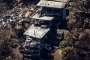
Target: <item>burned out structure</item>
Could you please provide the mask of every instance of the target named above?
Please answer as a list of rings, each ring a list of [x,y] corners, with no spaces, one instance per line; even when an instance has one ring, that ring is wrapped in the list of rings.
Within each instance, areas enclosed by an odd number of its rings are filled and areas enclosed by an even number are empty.
[[[58,27],[57,29],[58,26],[61,22],[62,21],[66,18],[66,10],[65,8],[68,1],[68,0],[61,1],[63,0],[57,1],[59,0],[51,1],[46,1],[42,0],[37,4],[37,8],[38,7],[40,8],[36,11],[36,15],[35,13],[31,18],[36,21],[35,22],[35,23],[31,25],[28,29],[29,30],[26,30],[24,34],[26,37],[25,43],[23,45],[24,50],[23,52],[24,58],[29,58],[36,59],[34,58],[38,59],[36,58],[40,59],[44,59],[46,55],[47,56],[48,56],[48,52],[52,52],[50,51],[54,50],[54,46],[55,46],[57,45],[59,40],[58,41],[57,35],[57,31]],[[63,32],[61,30],[59,37],[60,40],[62,37]]]

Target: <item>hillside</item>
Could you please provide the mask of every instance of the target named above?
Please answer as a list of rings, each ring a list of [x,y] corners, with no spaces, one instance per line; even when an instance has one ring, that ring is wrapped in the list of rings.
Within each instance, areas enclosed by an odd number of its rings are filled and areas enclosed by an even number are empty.
[[[69,16],[67,18],[67,25],[68,29],[66,30],[64,30],[64,39],[61,43],[60,41],[59,49],[56,51],[57,53],[56,55],[55,53],[55,58],[57,58],[58,57],[58,59],[55,60],[59,60],[59,57],[58,55],[57,57],[58,51],[59,50],[63,51],[62,52],[63,60],[90,60],[90,56],[89,58],[90,54],[90,32],[89,34],[90,28],[90,1],[88,0],[73,0],[72,4],[71,2],[71,7],[69,9]]]
[[[61,30],[64,32],[64,36],[62,40],[57,43],[59,43],[57,47],[56,45],[54,51],[52,51],[53,53],[49,54],[51,53],[47,54],[53,56],[53,58],[49,60],[90,60],[90,1],[88,0],[72,0],[68,5],[67,9],[69,10],[69,14],[66,18],[65,22],[63,22],[61,26],[62,26]],[[0,60],[23,60],[23,55],[20,51],[19,49],[22,43],[23,44],[25,40],[25,38],[23,34],[28,28],[31,24],[35,23],[36,22],[29,17],[30,16],[24,15],[29,12],[32,15],[30,15],[31,17],[35,13],[38,8],[37,6],[36,8],[36,5],[38,1],[39,0],[33,0],[34,2],[35,3],[31,3],[32,0],[0,0]],[[6,25],[2,22],[4,21],[6,23],[6,18],[8,17],[4,18],[4,17],[9,15],[9,14],[13,15],[13,18],[10,18],[14,20],[12,24],[11,22],[6,24]],[[22,12],[25,12],[23,16],[19,15],[20,14],[22,14]],[[4,19],[4,20],[2,19],[3,17]],[[22,23],[22,25],[19,24]],[[8,18],[7,20],[9,20]],[[59,33],[58,31],[57,33]],[[23,21],[25,22],[22,22]]]

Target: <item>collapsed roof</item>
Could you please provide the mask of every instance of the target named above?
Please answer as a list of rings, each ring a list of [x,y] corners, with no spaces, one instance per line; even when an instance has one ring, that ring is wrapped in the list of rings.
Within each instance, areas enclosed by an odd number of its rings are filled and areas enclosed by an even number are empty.
[[[45,29],[39,28],[41,27],[36,27],[33,25],[31,25],[28,29],[24,34],[24,35],[33,37],[41,39],[42,38],[43,38],[50,29],[49,28]]]
[[[44,7],[42,6],[46,7],[57,8],[64,8],[66,4],[67,3],[62,2],[52,1],[43,1],[41,0],[37,5],[37,6],[41,6]]]

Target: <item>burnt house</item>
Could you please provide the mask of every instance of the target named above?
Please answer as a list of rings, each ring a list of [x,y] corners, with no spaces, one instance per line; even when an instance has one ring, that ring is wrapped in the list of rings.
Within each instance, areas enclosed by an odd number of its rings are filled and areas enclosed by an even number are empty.
[[[66,17],[66,11],[65,7],[67,3],[67,0],[66,2],[58,1],[46,1],[42,0],[37,4],[38,5],[36,6],[40,8],[36,11],[36,15],[35,13],[31,18],[36,21],[35,22],[35,23],[30,26],[25,32],[24,34],[26,37],[25,43],[23,44],[24,50],[24,58],[30,58],[34,59],[37,58],[42,59],[43,57],[41,56],[46,56],[48,52],[52,50],[54,45],[56,45],[58,41],[57,40],[57,25],[60,24],[61,20],[64,20]],[[58,36],[58,39],[61,39],[62,37],[63,32],[61,31],[62,32],[58,34],[62,34]]]
[[[27,57],[33,57],[36,58],[36,57],[40,57],[40,54],[42,49],[41,47],[45,47],[45,43],[43,42],[48,39],[48,37],[47,38],[44,38],[44,36],[47,36],[47,34],[49,32],[50,29],[49,28],[45,28],[45,29],[44,28],[43,29],[42,28],[34,25],[31,25],[30,28],[23,34],[26,35],[26,39],[24,44],[25,50],[23,51],[28,52],[28,53],[23,53],[27,55],[23,55]],[[35,53],[36,52],[36,53]],[[29,53],[30,53],[30,54]],[[29,55],[28,55],[29,54]],[[31,55],[31,56],[30,56]]]
[[[54,18],[57,17],[55,18],[60,17],[59,19],[65,19],[66,17],[66,9],[65,8],[67,3],[65,2],[52,1],[41,1],[36,5],[42,8],[40,12],[41,14],[41,16],[53,16]]]

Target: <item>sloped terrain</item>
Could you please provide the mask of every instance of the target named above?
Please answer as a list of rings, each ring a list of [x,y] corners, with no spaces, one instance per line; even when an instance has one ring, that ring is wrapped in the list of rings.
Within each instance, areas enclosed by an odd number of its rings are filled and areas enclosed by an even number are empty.
[[[68,10],[69,8],[69,16],[67,18],[67,25],[65,30],[63,27],[64,35],[64,40],[61,41],[58,48],[56,48],[56,50],[54,54],[54,60],[90,60],[90,1],[88,0],[72,0],[72,1],[69,5]],[[20,53],[19,48],[20,44],[23,43],[24,40],[23,33],[34,21],[30,20],[31,21],[28,21],[29,17],[26,17],[23,15],[24,14],[26,14],[27,11],[31,12],[35,12],[34,6],[35,8],[35,3],[31,4],[28,0],[0,0],[0,20],[6,16],[10,14],[10,15],[14,14],[14,18],[12,19],[18,20],[14,22],[16,23],[19,23],[19,24],[17,24],[15,26],[11,26],[9,25],[9,28],[7,27],[8,25],[4,25],[3,21],[7,19],[4,19],[1,24],[1,20],[0,23],[1,26],[3,24],[2,28],[0,28],[0,60],[5,60],[5,59],[9,60],[13,60],[13,59],[17,60],[21,60],[23,59],[23,55]],[[19,25],[20,19],[21,21],[22,19],[23,18],[26,24],[25,23],[24,27],[20,25]],[[21,13],[22,15],[17,15]],[[26,12],[24,13],[23,14],[21,12]],[[35,2],[37,3],[38,0]],[[18,9],[19,8],[21,9]],[[5,22],[6,24],[6,21]]]
[[[61,43],[60,41],[59,49],[55,52],[59,52],[58,51],[58,50],[62,50],[62,56],[63,60],[90,60],[90,46],[89,48],[90,44],[90,32],[89,34],[90,28],[90,1],[88,0],[74,0],[70,3],[69,12],[69,16],[67,18],[67,25],[68,29],[66,30],[64,30],[64,39]],[[55,56],[58,57],[60,56]],[[58,60],[60,59],[55,59]],[[58,54],[60,53],[56,53]]]

